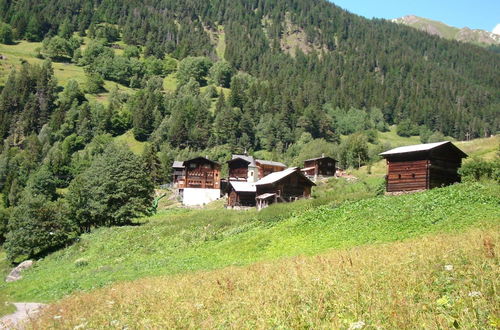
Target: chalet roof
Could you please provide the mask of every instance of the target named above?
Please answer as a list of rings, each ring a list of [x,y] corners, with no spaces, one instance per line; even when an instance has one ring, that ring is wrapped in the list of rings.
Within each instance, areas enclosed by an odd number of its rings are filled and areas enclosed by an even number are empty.
[[[205,157],[204,157],[198,156],[200,157],[196,157],[189,160],[187,160],[183,162],[183,163],[185,167],[185,164],[193,161],[201,159],[202,160],[204,160],[211,163],[218,165],[220,165],[220,164]]]
[[[254,193],[256,192],[256,188],[254,183],[247,182],[241,181],[230,181],[229,184],[233,187],[236,192],[247,192]]]
[[[449,141],[445,141],[441,142],[431,143],[414,145],[399,147],[395,148],[379,154],[379,155],[383,156],[387,156],[417,152],[430,151],[434,149],[448,144],[454,148],[459,153],[460,153],[462,158],[467,157],[465,153]]]
[[[232,158],[229,162],[233,161],[237,159],[241,159],[249,163],[249,165],[254,166],[255,166],[255,160],[253,156],[243,155],[239,155],[235,154],[231,156],[233,157]]]
[[[272,161],[257,159],[256,162],[257,162],[264,165],[274,166],[285,167],[286,169],[286,165],[280,162]]]
[[[309,167],[305,168],[302,168],[301,171],[304,172],[315,169],[315,167]]]
[[[182,161],[174,161],[172,167],[173,168],[184,168],[185,166],[184,167],[184,162]]]
[[[322,157],[318,157],[305,160],[304,162],[313,161],[319,160],[322,159],[331,159],[335,161],[337,161],[333,158],[328,156],[320,156]]]
[[[291,167],[282,171],[272,173],[259,180],[254,184],[257,185],[262,185],[273,184],[294,173],[297,173],[303,177],[313,185],[315,185],[312,181],[308,179],[305,175],[300,172],[299,168],[295,167]]]

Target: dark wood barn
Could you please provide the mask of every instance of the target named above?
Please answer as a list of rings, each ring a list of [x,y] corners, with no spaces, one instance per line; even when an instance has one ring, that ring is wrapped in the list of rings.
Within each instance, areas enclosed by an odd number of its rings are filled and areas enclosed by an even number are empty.
[[[316,185],[297,168],[290,168],[283,171],[271,173],[257,182],[255,183],[256,189],[256,193],[257,205],[259,209],[264,207],[273,202],[291,202],[301,198],[307,198],[311,196],[311,188]]]
[[[229,181],[228,185],[226,190],[228,195],[227,207],[252,207],[256,205],[256,188],[254,183],[247,182],[233,181]]]
[[[452,143],[448,141],[443,142],[432,143],[401,147],[390,150],[379,154],[386,159],[388,170],[386,178],[386,188],[387,192],[395,192],[421,190],[449,185],[460,181],[460,177],[457,171],[461,164],[462,159],[468,156]]]
[[[336,171],[336,160],[331,157],[322,155],[321,157],[310,159],[304,161],[304,167],[302,170],[302,172],[309,176],[315,177],[319,176],[323,176],[327,177],[330,176],[334,176]]]
[[[229,179],[231,181],[247,181],[249,177],[252,178],[255,176],[256,168],[255,160],[252,156],[242,155],[233,155],[231,160],[228,161]]]
[[[220,164],[203,157],[197,157],[183,162],[184,170],[183,180],[177,180],[177,188],[181,189],[188,188],[220,189]],[[180,174],[179,177],[183,177]],[[174,172],[175,174],[175,167]]]

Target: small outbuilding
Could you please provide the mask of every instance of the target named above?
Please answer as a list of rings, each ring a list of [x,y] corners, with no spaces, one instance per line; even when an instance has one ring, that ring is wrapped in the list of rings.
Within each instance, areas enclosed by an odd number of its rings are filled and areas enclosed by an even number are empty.
[[[460,177],[458,171],[461,165],[462,159],[468,157],[465,153],[448,140],[443,142],[422,144],[395,148],[379,154],[386,159],[388,169],[386,179],[386,192],[398,192],[422,190],[449,185],[460,181]]]
[[[304,161],[304,167],[301,171],[305,174],[311,177],[315,177],[322,176],[327,177],[334,176],[336,172],[336,160],[331,157],[323,155],[320,157],[309,159]]]
[[[256,187],[254,183],[242,181],[229,181],[227,187],[228,199],[227,206],[231,208],[238,207],[254,207],[256,204]]]
[[[300,168],[293,167],[282,171],[271,173],[255,183],[256,189],[256,193],[257,207],[260,209],[274,202],[291,202],[303,198],[307,198],[311,196],[311,188],[316,185],[298,169]]]
[[[286,165],[280,162],[256,159],[252,156],[246,155],[232,155],[232,159],[227,162],[229,171],[229,181],[240,181],[255,182],[260,179],[271,173],[286,169]]]

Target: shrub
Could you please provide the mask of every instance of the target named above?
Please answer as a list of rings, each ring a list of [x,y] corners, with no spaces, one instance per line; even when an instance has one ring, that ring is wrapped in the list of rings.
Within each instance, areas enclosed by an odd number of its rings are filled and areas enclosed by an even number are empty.
[[[462,177],[463,181],[478,181],[482,179],[492,179],[500,183],[500,158],[493,161],[487,161],[479,159],[471,159],[473,160],[464,163],[461,167],[458,172]]]
[[[26,194],[21,201],[18,207],[13,209],[9,222],[9,232],[6,236],[6,241],[4,245],[8,259],[14,262],[19,262],[29,258],[41,256],[51,252],[63,246],[68,243],[77,236],[78,231],[75,225],[69,218],[66,204],[62,200],[52,202],[40,195],[32,195]]]

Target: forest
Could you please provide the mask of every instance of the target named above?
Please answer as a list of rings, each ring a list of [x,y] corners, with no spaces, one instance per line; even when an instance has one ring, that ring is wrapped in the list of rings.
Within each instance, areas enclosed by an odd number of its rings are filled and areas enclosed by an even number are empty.
[[[344,168],[367,164],[377,159],[377,153],[389,147],[378,142],[377,135],[395,125],[400,136],[420,135],[421,142],[436,141],[448,136],[460,139],[487,136],[498,132],[500,125],[500,55],[477,46],[446,40],[383,20],[368,20],[352,14],[324,0],[227,0],[199,1],[148,0],[56,1],[0,0],[0,43],[13,44],[20,41],[42,42],[36,57],[44,61],[36,65],[25,61],[9,73],[0,95],[0,135],[3,140],[0,157],[0,189],[5,207],[0,210],[0,237],[12,261],[44,255],[94,227],[126,224],[133,217],[148,213],[154,186],[170,181],[171,161],[203,154],[222,162],[236,152],[255,152],[296,166],[311,152],[333,154]],[[54,74],[53,63],[65,63],[83,68],[86,78],[85,85],[72,81],[61,87]],[[131,131],[136,141],[147,142],[144,152],[137,156],[117,143],[115,138]],[[102,103],[89,98],[104,91],[104,81],[112,81],[129,88],[130,92],[115,87]],[[167,76],[175,76],[176,88],[168,91],[163,84]],[[222,32],[224,36],[224,52],[217,51]],[[290,42],[292,36],[304,36],[301,42]],[[42,213],[37,226],[27,226]]]

